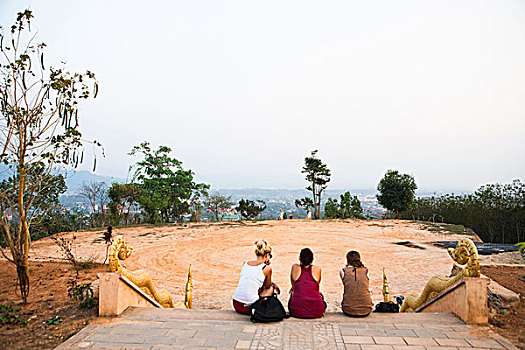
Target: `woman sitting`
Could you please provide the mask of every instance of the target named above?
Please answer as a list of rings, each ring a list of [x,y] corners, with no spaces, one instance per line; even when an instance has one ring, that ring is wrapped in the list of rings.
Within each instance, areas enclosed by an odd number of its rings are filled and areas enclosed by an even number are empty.
[[[238,285],[233,297],[233,304],[235,311],[241,314],[250,315],[248,307],[261,297],[270,296],[275,292],[279,294],[279,288],[272,281],[272,267],[270,267],[272,255],[272,249],[265,240],[260,240],[255,243],[256,247],[255,251],[256,259],[245,262],[242,268]]]
[[[344,292],[342,304],[342,310],[345,315],[353,317],[364,317],[369,315],[372,310],[373,305],[369,289],[369,281],[368,270],[366,269],[361,261],[360,254],[356,251],[350,251],[347,255],[347,264],[345,268],[341,269],[340,274],[344,287]]]
[[[308,247],[301,250],[299,258],[301,264],[293,264],[290,277],[292,286],[290,291],[291,295],[288,307],[290,315],[299,318],[319,318],[323,316],[326,308],[326,304],[319,290],[319,285],[321,281],[321,267],[312,265],[313,259],[313,253]]]

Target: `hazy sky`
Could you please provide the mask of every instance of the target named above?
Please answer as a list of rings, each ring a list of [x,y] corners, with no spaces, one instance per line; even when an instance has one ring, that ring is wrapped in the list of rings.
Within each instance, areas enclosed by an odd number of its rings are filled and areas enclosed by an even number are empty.
[[[17,12],[29,6],[35,16],[33,26],[39,30],[39,40],[47,43],[47,62],[56,66],[62,59],[72,71],[94,70],[101,86],[98,98],[81,106],[81,127],[86,138],[102,141],[107,157],[98,160],[98,174],[126,177],[132,146],[148,139],[155,145],[169,145],[185,167],[195,171],[199,180],[218,188],[266,187],[271,188],[298,188],[305,185],[301,169],[304,157],[316,148],[333,173],[330,188],[373,188],[388,168],[413,174],[421,189],[474,189],[482,184],[524,178],[525,170],[525,1],[389,1],[151,1],[16,1],[0,0],[0,23],[4,28],[11,26]]]

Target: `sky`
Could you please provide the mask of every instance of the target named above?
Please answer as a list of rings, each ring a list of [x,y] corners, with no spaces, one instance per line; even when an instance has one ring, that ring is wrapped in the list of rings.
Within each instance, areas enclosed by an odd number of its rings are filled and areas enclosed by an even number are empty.
[[[95,71],[100,90],[97,98],[80,105],[80,127],[86,140],[99,140],[104,145],[105,157],[98,156],[96,174],[125,178],[135,158],[127,155],[133,146],[145,141],[172,147],[174,156],[195,172],[198,180],[219,188],[300,188],[306,185],[301,169],[305,158],[314,149],[332,172],[331,189],[374,188],[388,168],[412,174],[421,190],[473,190],[484,184],[525,178],[525,1],[422,1],[247,1],[113,1],[0,0],[0,26],[9,28],[18,12],[29,7],[35,16],[31,26],[38,31],[38,40],[47,43],[46,63],[58,67],[63,60],[70,71]],[[93,163],[88,159],[84,168],[90,169]]]

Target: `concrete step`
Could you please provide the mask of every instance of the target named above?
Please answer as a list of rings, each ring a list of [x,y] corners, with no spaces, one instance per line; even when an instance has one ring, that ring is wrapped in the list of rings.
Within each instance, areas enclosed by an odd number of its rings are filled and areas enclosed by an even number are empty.
[[[340,312],[326,313],[323,318],[310,320],[299,319],[291,317],[285,321],[290,322],[320,322],[351,323],[406,324],[450,325],[464,324],[458,317],[453,314],[439,313],[373,313],[364,318],[354,318],[346,316]],[[121,319],[140,321],[160,321],[185,320],[189,319],[193,320],[236,321],[250,321],[248,316],[238,314],[234,311],[226,310],[217,310],[195,309],[188,310],[180,309],[169,309],[151,308],[131,307],[118,317]]]
[[[354,349],[463,349],[517,349],[504,339],[498,336],[465,324],[452,314],[372,314],[365,318],[351,318],[339,313],[329,313],[323,318],[314,320],[286,319],[281,322],[266,324],[254,324],[249,321],[249,317],[227,310],[184,310],[134,307],[128,309],[118,317],[110,318],[100,318],[61,345],[56,350],[109,349],[139,349],[158,350],[181,349],[318,349],[337,350]]]

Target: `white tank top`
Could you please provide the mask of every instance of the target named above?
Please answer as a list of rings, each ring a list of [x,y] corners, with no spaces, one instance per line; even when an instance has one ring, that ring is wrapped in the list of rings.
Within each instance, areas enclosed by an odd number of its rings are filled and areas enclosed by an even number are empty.
[[[265,278],[265,276],[262,270],[266,266],[264,263],[256,266],[249,266],[246,260],[242,268],[240,277],[238,285],[233,297],[233,299],[239,302],[246,304],[251,304],[259,299],[258,291],[261,286],[262,288]]]

